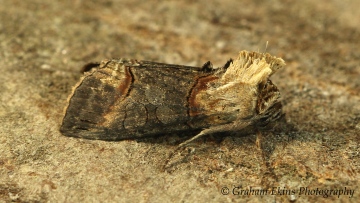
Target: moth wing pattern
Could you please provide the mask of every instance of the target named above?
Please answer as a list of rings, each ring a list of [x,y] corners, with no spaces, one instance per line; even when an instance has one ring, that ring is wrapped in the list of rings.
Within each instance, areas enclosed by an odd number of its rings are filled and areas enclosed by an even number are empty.
[[[160,134],[171,132],[192,130],[191,126],[187,123],[191,119],[188,115],[188,101],[185,99],[191,90],[194,82],[198,77],[209,75],[213,72],[211,64],[208,64],[202,68],[197,67],[183,66],[152,62],[123,59],[117,59],[113,60],[105,60],[96,68],[87,73],[74,88],[68,100],[69,104],[66,109],[62,125],[60,130],[64,135],[90,139],[113,140],[131,139],[149,135]]]
[[[74,89],[68,100],[69,103],[65,110],[65,115],[60,130],[64,135],[90,139],[113,140],[133,139],[162,134],[174,133],[182,131],[199,132],[192,140],[207,134],[226,131],[237,131],[253,124],[264,126],[282,116],[280,97],[280,93],[274,84],[270,81],[269,77],[285,64],[282,59],[266,54],[254,52],[241,51],[237,59],[228,61],[223,67],[214,69],[209,61],[201,67],[194,67],[127,59],[116,59],[102,61],[99,66],[86,73]]]

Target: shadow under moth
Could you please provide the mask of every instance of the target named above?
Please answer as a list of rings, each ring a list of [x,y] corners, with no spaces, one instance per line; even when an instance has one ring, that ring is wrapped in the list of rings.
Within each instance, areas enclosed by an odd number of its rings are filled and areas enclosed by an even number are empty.
[[[213,68],[210,62],[205,63],[202,67],[194,67],[128,59],[121,59],[105,60],[98,64],[84,75],[74,89],[68,100],[68,105],[65,110],[65,114],[60,131],[66,136],[113,141],[118,140],[144,138],[150,136],[183,132],[194,133],[193,137],[180,145],[184,145],[197,138],[209,134],[230,131],[240,131],[249,126],[262,127],[266,126],[270,123],[277,120],[283,115],[279,90],[268,78],[286,63],[282,59],[264,53],[241,51],[237,59],[228,61],[223,67]]]

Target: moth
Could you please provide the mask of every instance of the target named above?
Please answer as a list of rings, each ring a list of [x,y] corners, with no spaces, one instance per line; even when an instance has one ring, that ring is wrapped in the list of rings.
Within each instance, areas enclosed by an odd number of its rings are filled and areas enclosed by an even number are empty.
[[[214,68],[210,62],[205,63],[202,67],[195,67],[169,64],[129,59],[120,59],[104,60],[85,74],[75,87],[69,98],[60,130],[63,135],[89,139],[106,140],[110,141],[145,138],[151,136],[178,133],[189,133],[195,136],[181,144],[185,144],[199,137],[210,134],[229,131],[240,131],[249,126],[263,127],[277,120],[283,115],[279,89],[270,81],[269,77],[285,64],[284,60],[264,53],[241,51],[235,60],[230,59],[223,67]]]

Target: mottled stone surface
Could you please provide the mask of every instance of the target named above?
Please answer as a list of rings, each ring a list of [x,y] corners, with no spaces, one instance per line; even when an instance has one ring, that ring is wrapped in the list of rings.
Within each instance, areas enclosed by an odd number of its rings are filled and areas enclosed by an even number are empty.
[[[353,0],[290,1],[286,0],[256,1],[249,0],[189,1],[39,1],[0,0],[0,175],[0,201],[31,202],[193,202],[236,202],[241,201],[264,202],[287,202],[294,199],[298,202],[357,202],[360,198],[360,25],[359,1]],[[266,51],[285,60],[288,65],[271,78],[282,93],[285,117],[272,131],[260,134],[219,136],[208,137],[195,141],[186,149],[177,153],[163,172],[163,164],[179,143],[190,136],[170,136],[138,141],[109,142],[78,139],[63,136],[59,130],[67,97],[81,76],[81,69],[85,64],[112,58],[131,58],[178,64],[200,66],[209,60],[216,66],[222,66],[230,57],[235,58],[240,50],[264,51],[268,40],[269,44]],[[271,189],[275,187],[296,191],[295,195],[233,195],[231,190],[250,189]],[[323,197],[324,195],[298,195],[301,187],[312,189],[350,189],[356,191],[351,199],[348,195]],[[221,191],[226,185],[230,191],[230,195],[222,195]]]

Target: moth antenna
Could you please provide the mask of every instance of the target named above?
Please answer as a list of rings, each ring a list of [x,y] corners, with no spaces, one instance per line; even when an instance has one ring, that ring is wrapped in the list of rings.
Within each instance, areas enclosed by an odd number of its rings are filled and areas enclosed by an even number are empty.
[[[265,49],[263,53],[263,54],[267,54],[266,53],[268,47],[269,41],[266,41]],[[261,53],[259,48],[258,47],[258,52]]]
[[[266,41],[266,44],[264,53],[266,53],[268,47],[269,41]]]
[[[181,149],[185,148],[187,144],[188,144],[196,139],[197,139],[205,135],[210,134],[208,133],[212,131],[213,130],[211,130],[207,129],[203,130],[199,133],[191,138],[179,144],[176,149],[172,152],[166,160],[164,165],[163,170],[165,170],[167,165],[168,165],[169,161],[174,157],[175,153],[179,151]]]
[[[170,161],[174,156],[176,153],[177,152],[182,148],[184,147],[177,146],[177,148],[173,151],[172,151],[166,160],[163,166],[163,171],[165,171],[167,167],[167,166]]]

